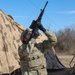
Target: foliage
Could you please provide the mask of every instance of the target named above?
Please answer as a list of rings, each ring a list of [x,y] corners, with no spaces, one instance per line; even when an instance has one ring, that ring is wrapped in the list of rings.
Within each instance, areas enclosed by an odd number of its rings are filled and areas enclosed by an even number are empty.
[[[55,47],[56,50],[59,51],[63,51],[61,52],[66,51],[71,51],[69,52],[74,51],[75,51],[74,48],[75,50],[75,32],[74,28],[66,28],[63,30],[61,30],[56,33],[56,34],[58,41]]]

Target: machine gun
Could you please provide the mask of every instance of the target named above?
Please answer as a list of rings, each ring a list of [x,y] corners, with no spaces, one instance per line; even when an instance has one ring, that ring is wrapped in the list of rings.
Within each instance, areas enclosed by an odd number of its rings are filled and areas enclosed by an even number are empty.
[[[42,24],[41,23],[41,20],[44,13],[46,7],[48,3],[48,1],[47,1],[43,9],[41,9],[41,12],[38,18],[36,19],[38,20],[33,20],[29,28],[33,29],[33,33],[36,34],[37,34],[37,37],[39,35],[38,28],[38,23]]]

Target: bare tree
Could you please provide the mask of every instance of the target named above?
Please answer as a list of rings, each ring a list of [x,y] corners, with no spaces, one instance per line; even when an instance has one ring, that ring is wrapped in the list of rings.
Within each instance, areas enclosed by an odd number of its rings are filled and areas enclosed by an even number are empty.
[[[55,47],[56,49],[56,50],[64,52],[62,51],[73,51],[71,50],[75,51],[74,48],[75,50],[75,30],[71,28],[67,28],[63,30],[61,30],[56,33],[58,41]]]

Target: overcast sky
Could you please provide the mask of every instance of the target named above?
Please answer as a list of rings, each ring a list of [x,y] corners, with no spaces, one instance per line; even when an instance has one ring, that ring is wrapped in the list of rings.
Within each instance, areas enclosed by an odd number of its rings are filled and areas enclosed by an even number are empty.
[[[32,22],[32,21],[37,19],[40,13],[40,8],[41,10],[44,6],[46,2],[47,1],[48,1],[48,5],[47,6],[44,14],[42,18],[42,21],[41,21],[45,28],[49,29],[53,31],[57,31],[61,29],[63,29],[72,25],[75,24],[75,0],[0,0],[0,8],[5,14],[10,15],[13,17],[16,22],[27,28],[29,27]]]

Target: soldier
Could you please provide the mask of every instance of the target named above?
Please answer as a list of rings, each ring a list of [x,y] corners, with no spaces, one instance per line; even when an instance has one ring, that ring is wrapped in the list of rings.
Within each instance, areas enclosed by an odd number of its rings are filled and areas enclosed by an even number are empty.
[[[48,40],[45,40],[41,43],[37,44],[35,41],[37,37],[38,36],[34,36],[38,34],[36,34],[34,35],[32,30],[28,29],[27,29],[23,32],[21,36],[21,40],[23,44],[19,47],[20,62],[21,67],[22,75],[47,75],[46,66],[46,62],[44,54],[44,52],[51,49],[52,50],[57,41],[57,39],[54,33],[45,29],[41,24],[38,26],[38,30],[39,29],[44,32],[44,33],[48,38]]]

